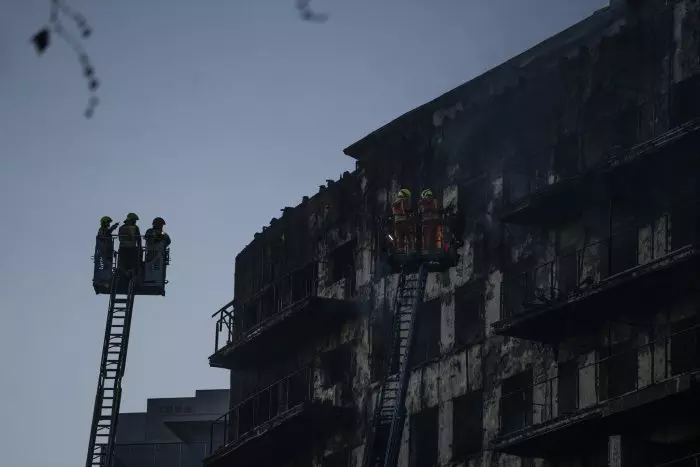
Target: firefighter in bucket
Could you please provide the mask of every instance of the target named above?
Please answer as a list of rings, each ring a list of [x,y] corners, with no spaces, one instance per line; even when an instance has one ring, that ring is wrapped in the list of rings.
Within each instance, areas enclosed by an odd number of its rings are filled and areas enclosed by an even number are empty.
[[[424,254],[441,253],[443,245],[443,224],[442,213],[438,206],[437,200],[434,195],[431,189],[424,189],[421,193],[421,197],[418,207],[421,222],[422,244],[422,249]]]
[[[413,221],[413,215],[411,201],[411,193],[407,188],[402,188],[398,193],[396,198],[392,205],[393,227],[394,236],[393,240],[396,254],[407,254],[415,251],[415,239]]]

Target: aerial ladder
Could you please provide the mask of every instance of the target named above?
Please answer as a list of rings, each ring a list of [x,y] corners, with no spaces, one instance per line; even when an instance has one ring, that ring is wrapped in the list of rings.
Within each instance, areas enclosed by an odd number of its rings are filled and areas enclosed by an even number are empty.
[[[375,403],[373,416],[364,449],[363,467],[397,467],[406,413],[405,404],[411,370],[410,365],[415,339],[415,325],[420,308],[423,301],[429,272],[443,271],[456,264],[459,257],[456,252],[461,242],[453,242],[453,233],[450,228],[454,223],[455,213],[451,210],[442,212],[441,217],[439,245],[423,246],[419,235],[415,243],[416,249],[402,253],[395,250],[393,236],[388,235],[389,264],[399,273],[391,328],[388,338],[388,352],[383,361],[381,374],[384,378]],[[416,224],[416,232],[420,232],[420,225]],[[379,229],[386,229],[386,225],[382,225]]]
[[[405,402],[410,374],[410,362],[414,339],[414,326],[424,295],[430,263],[426,262],[420,265],[417,274],[409,274],[406,269],[401,269],[397,289],[389,350],[383,364],[383,373],[386,377],[375,403],[372,426],[365,448],[363,467],[393,467],[397,465],[401,439],[406,414]]]
[[[117,269],[113,276],[100,368],[91,429],[86,467],[109,467],[113,452],[121,398],[121,382],[124,372],[126,360],[130,328],[133,311],[135,280],[129,279],[126,294],[117,293],[121,275]]]
[[[95,265],[93,285],[97,294],[109,294],[109,303],[96,393],[86,463],[86,467],[112,467],[114,463],[114,452],[122,390],[122,379],[125,369],[135,295],[165,295],[165,270],[169,260],[169,250],[164,247],[147,262],[143,263],[140,276],[132,277],[112,265],[118,264],[118,256],[115,252],[108,259],[97,244],[94,257]]]

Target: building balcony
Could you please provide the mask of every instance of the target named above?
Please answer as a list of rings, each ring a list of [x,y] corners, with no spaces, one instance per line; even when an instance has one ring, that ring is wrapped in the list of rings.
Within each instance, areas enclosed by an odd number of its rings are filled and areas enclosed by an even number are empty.
[[[673,426],[696,425],[700,410],[698,391],[700,387],[700,325],[696,324],[632,349],[624,343],[587,355],[592,362],[584,364],[580,358],[559,364],[556,377],[543,379],[530,385],[513,385],[504,379],[499,406],[499,434],[490,444],[490,449],[520,456],[549,458],[579,449],[582,439],[616,434],[633,436],[637,439],[651,440],[660,433],[674,432]],[[616,348],[626,346],[627,350],[616,352]]]
[[[620,229],[605,239],[588,243],[572,253],[559,255],[553,260],[521,272],[506,275],[501,292],[501,319],[492,325],[496,334],[549,343],[556,342],[570,336],[593,330],[608,319],[623,318],[634,322],[640,319],[644,311],[655,311],[659,301],[692,286],[697,277],[696,264],[698,255],[697,234],[698,204],[694,201],[674,206],[668,214],[661,214],[650,219],[648,223]],[[634,310],[634,317],[624,316],[628,310]]]
[[[114,467],[200,467],[204,458],[208,452],[208,448],[207,443],[188,443],[175,442],[171,443],[142,443],[120,444],[115,445],[114,456]]]
[[[588,161],[580,155],[568,161],[562,161],[573,149],[566,147],[554,149],[555,157],[562,160],[556,177],[552,176],[548,160],[543,162],[542,167],[515,167],[508,169],[505,175],[505,197],[503,205],[499,210],[499,216],[502,222],[526,225],[548,225],[577,212],[582,203],[588,203],[600,193],[601,186],[606,186],[613,190],[620,186],[613,181],[612,174],[623,176],[629,172],[628,182],[635,179],[639,169],[638,162],[647,160],[647,156],[667,154],[670,149],[676,149],[682,140],[690,150],[700,139],[700,118],[696,118],[671,129],[657,137],[625,149],[615,149],[604,157]]]
[[[270,361],[305,345],[331,330],[339,327],[356,314],[356,306],[353,301],[327,298],[316,296],[316,278],[314,274],[308,281],[299,280],[299,276],[292,274],[267,287],[242,306],[234,306],[234,300],[212,315],[216,320],[215,347],[214,353],[209,357],[210,366],[231,369],[241,369],[254,367],[265,361]]]
[[[298,456],[311,458],[311,449],[315,441],[331,435],[352,420],[354,411],[350,408],[315,399],[313,393],[314,369],[309,366],[296,371],[243,401],[211,425],[211,453],[204,461],[205,467],[264,465],[282,464],[280,459],[290,460]]]

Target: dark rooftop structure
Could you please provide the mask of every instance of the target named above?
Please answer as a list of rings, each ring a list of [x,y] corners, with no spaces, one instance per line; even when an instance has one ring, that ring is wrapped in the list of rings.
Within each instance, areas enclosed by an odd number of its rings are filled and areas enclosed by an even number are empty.
[[[136,413],[121,413],[116,438],[114,467],[199,467],[209,448],[211,423],[229,406],[229,390],[197,390],[194,397],[148,399],[146,412]]]

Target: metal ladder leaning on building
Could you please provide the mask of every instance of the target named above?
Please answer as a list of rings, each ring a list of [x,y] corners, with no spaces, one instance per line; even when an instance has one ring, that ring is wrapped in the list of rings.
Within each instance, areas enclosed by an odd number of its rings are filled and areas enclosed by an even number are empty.
[[[405,270],[401,269],[397,291],[390,343],[383,365],[384,381],[375,404],[374,413],[371,427],[364,450],[363,467],[396,467],[406,414],[405,403],[410,373],[410,361],[414,340],[414,326],[425,291],[430,262],[422,262],[415,278],[411,278]]]
[[[120,273],[116,268],[111,283],[110,298],[96,395],[86,463],[86,467],[109,467],[112,463],[121,397],[121,381],[124,373],[135,292],[135,280],[130,280],[125,294],[117,293],[120,280]]]

